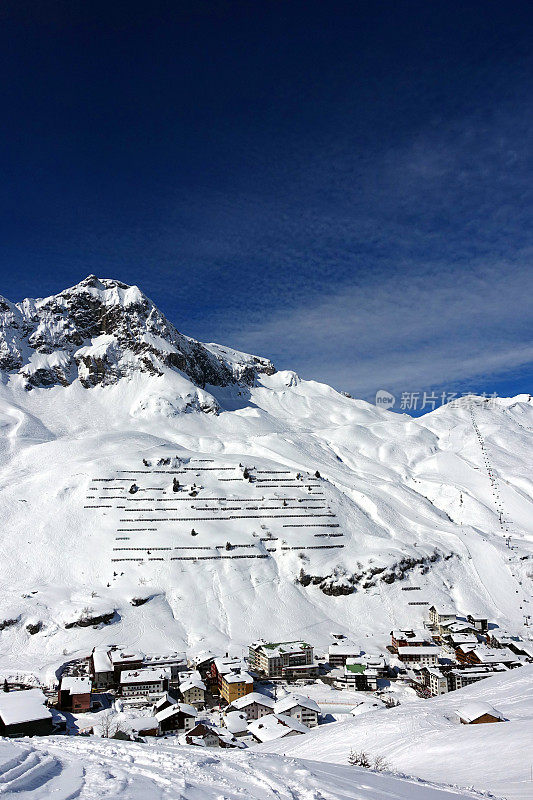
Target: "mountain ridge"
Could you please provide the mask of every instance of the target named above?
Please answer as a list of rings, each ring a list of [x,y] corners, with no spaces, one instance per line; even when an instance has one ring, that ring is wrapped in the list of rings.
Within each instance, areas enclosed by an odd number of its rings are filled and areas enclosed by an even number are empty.
[[[92,274],[73,287],[46,298],[27,299],[15,304],[0,297],[0,371],[18,374],[27,390],[58,385],[68,386],[77,378],[84,388],[112,384],[136,370],[160,377],[168,370],[176,370],[186,375],[196,386],[203,388],[207,385],[226,386],[232,383],[251,384],[260,371],[271,375],[276,370],[270,361],[212,344],[206,345],[180,333],[138,288],[113,279],[98,278]]]

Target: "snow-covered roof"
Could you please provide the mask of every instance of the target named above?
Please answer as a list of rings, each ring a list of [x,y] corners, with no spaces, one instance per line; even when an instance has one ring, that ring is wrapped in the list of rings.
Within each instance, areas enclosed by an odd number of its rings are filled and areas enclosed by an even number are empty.
[[[145,716],[143,717],[139,717],[132,720],[128,720],[128,724],[133,731],[138,731],[158,729],[159,725],[158,719],[153,716]]]
[[[153,683],[164,680],[169,680],[171,676],[170,668],[163,667],[161,668],[147,668],[135,670],[126,670],[121,673],[120,681],[122,684]]]
[[[378,709],[380,710],[385,708],[383,702],[376,700],[372,700],[366,697],[358,703],[350,711],[351,716],[358,716],[364,713]]]
[[[196,669],[185,669],[178,671],[178,681],[181,682],[189,680],[195,678],[201,680],[201,676],[200,672]]]
[[[246,715],[240,711],[236,710],[226,713],[224,719],[226,728],[233,734],[240,733],[248,730],[248,723]]]
[[[119,649],[110,651],[109,655],[110,659],[113,664],[120,662],[142,662],[144,659],[144,654],[139,651],[117,650]]]
[[[480,661],[485,664],[507,662],[516,660],[518,657],[507,648],[501,648],[495,649],[486,647],[475,647],[473,651]]]
[[[451,604],[440,603],[432,606],[432,608],[436,610],[439,616],[456,616],[457,613],[455,609]]]
[[[179,712],[180,712],[187,716],[196,717],[198,716],[198,711],[191,705],[184,703],[176,703],[164,709],[156,712],[155,716],[160,722],[170,717]]]
[[[473,633],[452,633],[450,636],[451,641],[455,644],[474,644],[478,642],[477,636]]]
[[[0,692],[0,717],[5,725],[10,725],[50,718],[52,717],[50,710],[45,707],[46,697],[40,689],[32,689],[27,690],[4,692]]]
[[[312,646],[303,641],[299,640],[300,641],[293,641],[273,643],[260,641],[253,643],[251,647],[260,647],[268,657],[279,657],[283,654],[299,652]]]
[[[366,663],[368,667],[373,668],[383,668],[387,665],[387,661],[384,655],[378,655],[364,654],[360,657],[360,661]]]
[[[489,704],[482,701],[470,701],[459,707],[456,712],[461,719],[470,722],[474,721],[484,715],[488,714],[498,719],[503,720],[504,716]]]
[[[237,657],[219,657],[214,660],[214,664],[216,669],[219,674],[225,674],[233,669],[239,669],[246,670],[246,664],[241,658]]]
[[[193,728],[185,734],[186,739],[192,739],[194,744],[198,744],[205,747],[203,736],[214,735],[226,743],[241,748],[245,747],[244,743],[237,741],[230,730],[218,726],[206,720],[202,720]],[[205,729],[205,734],[202,729]]]
[[[223,679],[228,683],[240,683],[253,684],[253,678],[249,673],[245,672],[239,672],[237,673],[224,674]]]
[[[102,648],[95,648],[92,655],[95,673],[106,672],[110,672],[113,670],[113,666],[106,650]]]
[[[148,666],[155,666],[158,664],[187,664],[186,654],[183,652],[171,652],[162,654],[160,653],[146,655],[142,662]]]
[[[167,703],[173,704],[178,701],[172,698],[171,698],[168,692],[165,692],[162,696],[158,698],[153,705],[153,708],[158,709]]]
[[[200,689],[204,691],[206,690],[206,686],[200,677],[192,676],[185,680],[180,683],[180,692],[186,692],[194,688]]]
[[[301,723],[291,717],[281,714],[270,714],[253,721],[249,723],[248,729],[254,736],[262,742],[270,741],[281,738],[293,732],[300,734],[308,733],[309,729]]]
[[[190,663],[197,666],[201,664],[215,659],[215,653],[209,650],[204,650],[191,657],[189,660]]]
[[[72,695],[91,693],[92,685],[90,678],[86,677],[78,677],[69,676],[61,678],[60,691],[67,691]]]
[[[427,641],[429,637],[429,634],[425,634],[424,632],[412,629],[396,629],[390,632],[392,637],[398,640],[419,641]]]
[[[455,633],[472,630],[472,625],[467,622],[455,620],[444,626],[448,632],[457,632]]]
[[[452,674],[460,676],[462,675],[471,676],[485,676],[508,671],[510,669],[502,663],[494,663],[496,664],[480,665],[463,665],[459,668],[455,668],[451,670]]]
[[[399,648],[398,657],[410,655],[413,656],[433,655],[438,656],[439,649],[435,646],[420,646],[410,647],[408,646]]]
[[[290,694],[275,703],[274,709],[276,714],[280,713],[282,714],[287,711],[298,706],[320,713],[320,709],[317,703],[310,698],[303,696],[294,694]]]
[[[439,678],[443,678],[444,676],[440,668],[438,667],[431,667],[427,668],[426,666],[425,670],[427,670],[428,674],[432,675]]]
[[[349,656],[350,655],[359,656],[361,652],[361,647],[355,643],[349,642],[347,643],[344,642],[340,643],[333,643],[329,645],[328,652],[330,656],[333,655]]]
[[[248,706],[254,703],[273,709],[275,704],[274,699],[258,692],[252,692],[232,701],[231,707],[239,710]]]
[[[520,651],[524,652],[528,657],[533,658],[533,642],[520,641],[520,642],[515,643]]]

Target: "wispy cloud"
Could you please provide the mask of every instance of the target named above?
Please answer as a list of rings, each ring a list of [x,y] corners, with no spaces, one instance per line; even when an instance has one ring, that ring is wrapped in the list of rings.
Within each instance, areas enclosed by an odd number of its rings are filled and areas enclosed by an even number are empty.
[[[530,319],[530,274],[528,268],[502,263],[450,269],[436,263],[430,268],[401,274],[376,276],[320,298],[304,307],[282,309],[263,321],[258,321],[245,331],[228,328],[226,337],[252,351],[271,353],[282,367],[296,369],[304,376],[326,381],[362,397],[370,397],[379,389],[414,391],[446,386],[451,389],[464,382],[507,373],[533,363],[533,340],[527,336]]]

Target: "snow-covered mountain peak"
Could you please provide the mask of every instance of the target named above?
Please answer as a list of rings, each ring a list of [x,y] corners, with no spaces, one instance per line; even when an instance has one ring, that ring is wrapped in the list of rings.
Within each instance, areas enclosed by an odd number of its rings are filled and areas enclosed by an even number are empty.
[[[90,275],[75,286],[47,298],[27,299],[15,304],[0,297],[0,368],[27,389],[60,385],[66,386],[78,380],[85,388],[109,385],[137,372],[158,376],[177,371],[187,376],[195,386],[203,387],[207,384],[223,387],[236,382],[252,384],[260,371],[271,375],[275,370],[270,361],[211,344],[205,345],[178,332],[146,295],[136,286],[129,286],[119,281]]]

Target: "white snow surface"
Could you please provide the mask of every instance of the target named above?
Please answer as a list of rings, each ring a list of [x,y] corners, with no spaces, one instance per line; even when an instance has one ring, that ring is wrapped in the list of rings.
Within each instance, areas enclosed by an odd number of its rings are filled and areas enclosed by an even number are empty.
[[[20,800],[112,800],[227,800],[355,800],[456,800],[480,796],[465,790],[446,789],[417,781],[372,772],[358,768],[248,752],[207,751],[197,747],[177,745],[168,741],[139,744],[100,739],[50,737],[21,741],[0,740],[0,791],[2,797]]]

